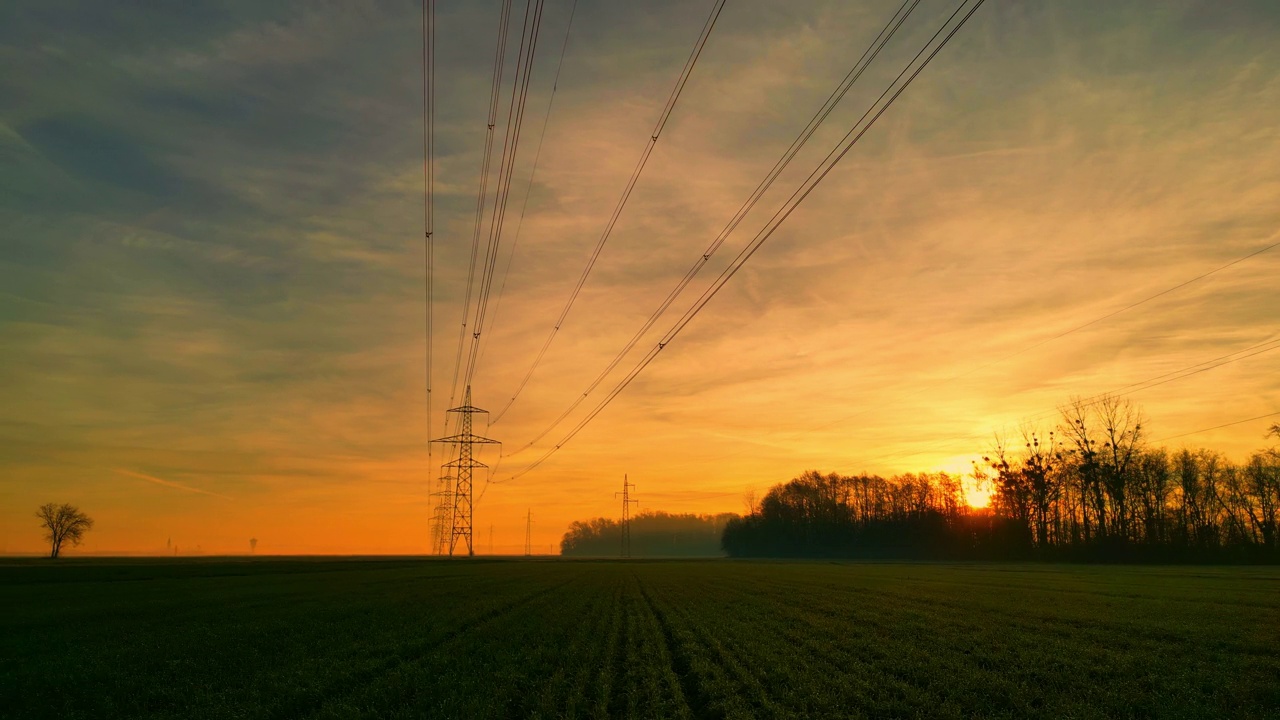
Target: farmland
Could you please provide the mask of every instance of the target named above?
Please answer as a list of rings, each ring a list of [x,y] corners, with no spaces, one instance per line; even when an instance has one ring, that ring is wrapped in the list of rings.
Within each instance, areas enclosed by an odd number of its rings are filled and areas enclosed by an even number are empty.
[[[1280,714],[1280,570],[1271,568],[1074,567],[1045,565],[671,561],[210,559],[186,561],[134,560],[8,561],[0,566],[0,711],[5,718],[204,717],[870,717],[903,716],[960,717],[1275,717]]]

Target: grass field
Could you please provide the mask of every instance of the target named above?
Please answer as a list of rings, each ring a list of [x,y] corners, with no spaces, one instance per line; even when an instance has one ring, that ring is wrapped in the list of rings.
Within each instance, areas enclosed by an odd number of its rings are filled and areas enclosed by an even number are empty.
[[[8,562],[0,565],[0,716],[8,718],[562,717],[1280,717],[1280,570],[1272,568],[1166,568],[702,561],[264,560]]]

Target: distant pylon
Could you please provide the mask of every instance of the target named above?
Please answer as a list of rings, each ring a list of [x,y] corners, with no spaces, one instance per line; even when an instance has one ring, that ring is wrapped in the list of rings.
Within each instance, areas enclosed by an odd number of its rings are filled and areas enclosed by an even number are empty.
[[[456,444],[458,451],[458,458],[444,466],[453,470],[455,484],[452,496],[452,521],[448,535],[450,555],[458,554],[460,541],[465,543],[468,556],[474,556],[473,535],[473,472],[476,467],[485,468],[489,467],[474,457],[474,444],[501,444],[494,440],[473,434],[473,415],[489,412],[471,405],[471,386],[466,386],[462,405],[448,410],[449,413],[457,413],[459,417],[459,432],[452,436],[431,440],[435,442]]]
[[[526,557],[531,556],[531,547],[532,549],[531,540],[531,509],[527,510],[526,523],[526,533],[524,551]]]
[[[450,541],[450,533],[452,524],[453,486],[454,477],[446,473],[442,473],[438,479],[440,483],[440,489],[434,493],[435,505],[432,521],[432,547],[431,552],[438,555],[444,555],[449,553]]]
[[[615,493],[615,497],[622,495],[621,551],[621,556],[625,558],[631,557],[630,505],[634,504],[638,504],[638,500],[630,499],[629,489],[634,488],[634,484],[630,484],[624,473],[624,482],[622,491],[619,493]]]

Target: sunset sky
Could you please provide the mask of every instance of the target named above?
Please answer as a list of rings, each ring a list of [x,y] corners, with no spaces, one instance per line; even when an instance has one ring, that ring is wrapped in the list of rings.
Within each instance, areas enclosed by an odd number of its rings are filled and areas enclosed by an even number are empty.
[[[1280,301],[1280,246],[1058,339],[1050,339],[1280,242],[1280,5],[1268,0],[990,1],[719,295],[598,418],[540,467],[510,482],[477,483],[476,551],[522,552],[526,510],[532,511],[535,550],[549,551],[572,520],[619,513],[614,494],[628,473],[643,511],[742,512],[743,497],[811,469],[842,472],[965,471],[993,434],[1030,418],[1051,427],[1055,406],[1221,358],[1241,360],[1131,394],[1149,416],[1149,438],[1174,448],[1207,446],[1243,461],[1280,416],[1188,433],[1280,411],[1280,342]],[[412,2],[253,2],[10,2],[0,14],[0,553],[42,551],[34,508],[48,501],[76,503],[98,521],[79,551],[244,553],[255,536],[260,553],[421,553],[428,545],[420,6]],[[899,6],[900,0],[764,2],[729,0],[631,198],[580,297],[528,386],[499,423],[477,429],[514,452],[543,430],[607,364],[709,244]],[[599,238],[711,7],[711,2],[578,2],[535,178],[529,179],[572,0],[547,0],[498,269],[520,234],[474,381],[474,404],[497,412],[514,393]],[[500,2],[440,2],[438,18],[434,435],[443,435],[464,293]],[[952,11],[955,0],[925,0],[780,180],[617,373],[533,449],[502,459],[492,479],[501,482],[533,461],[593,405],[722,270]],[[515,3],[510,72],[525,4]]]

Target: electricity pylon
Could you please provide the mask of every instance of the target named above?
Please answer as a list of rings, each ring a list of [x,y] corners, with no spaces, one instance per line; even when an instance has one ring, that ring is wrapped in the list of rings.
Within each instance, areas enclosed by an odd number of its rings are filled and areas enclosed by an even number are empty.
[[[531,527],[532,523],[531,518],[531,509],[527,510],[526,525],[526,532],[524,552],[526,557],[531,556]]]
[[[439,555],[448,554],[450,543],[450,532],[452,521],[453,493],[453,486],[454,476],[442,472],[439,478],[440,484],[440,489],[432,495],[436,498],[432,522],[432,553]]]
[[[455,482],[452,500],[452,521],[448,538],[450,555],[457,554],[459,541],[465,542],[468,556],[474,556],[473,537],[473,472],[475,468],[487,468],[488,466],[476,459],[474,453],[474,446],[478,444],[501,444],[497,441],[473,434],[473,415],[489,412],[471,405],[471,387],[467,384],[462,406],[450,409],[446,412],[458,414],[458,433],[452,436],[431,440],[435,442],[456,444],[458,451],[458,459],[444,465],[452,471]]]
[[[634,484],[630,484],[624,473],[624,482],[622,491],[619,493],[615,493],[615,497],[622,495],[621,556],[627,558],[631,558],[630,506],[633,504],[638,504],[638,500],[630,499],[629,489],[634,488]]]

